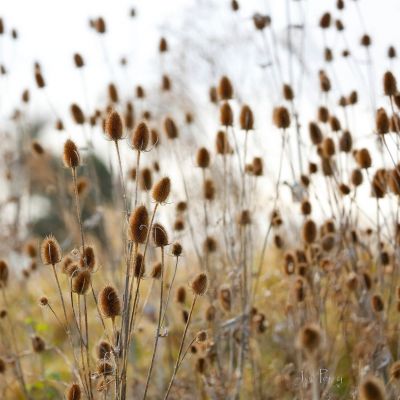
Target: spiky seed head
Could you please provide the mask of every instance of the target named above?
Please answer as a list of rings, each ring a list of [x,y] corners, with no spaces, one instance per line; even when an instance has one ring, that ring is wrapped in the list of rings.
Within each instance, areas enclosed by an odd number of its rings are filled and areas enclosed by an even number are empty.
[[[205,252],[208,253],[214,253],[217,249],[217,242],[213,237],[209,236],[205,239],[203,247]]]
[[[305,351],[308,355],[312,355],[316,353],[322,344],[322,334],[319,326],[313,323],[309,323],[302,328],[299,334],[298,339],[298,343],[299,347]]]
[[[135,210],[130,216],[129,221],[129,233],[130,239],[135,243],[145,243],[147,236],[149,221],[149,216],[146,207],[143,205],[139,205]]]
[[[39,336],[36,335],[31,338],[31,340],[32,348],[35,353],[39,353],[43,352],[46,348],[46,346],[44,340]]]
[[[140,122],[136,128],[132,138],[132,147],[138,151],[143,151],[147,148],[149,141],[150,135],[148,127],[146,123],[144,122]]]
[[[218,131],[216,137],[215,145],[217,154],[224,155],[228,154],[230,149],[230,148],[227,136],[225,132],[223,131]]]
[[[371,306],[374,312],[379,313],[383,311],[384,311],[384,303],[382,297],[378,294],[376,294],[372,296],[371,301]]]
[[[319,24],[322,29],[327,29],[330,27],[331,23],[331,15],[328,11],[321,16]]]
[[[365,378],[361,383],[359,389],[359,400],[385,400],[386,398],[385,388],[383,382],[378,378],[374,376],[370,375]]]
[[[231,7],[232,11],[236,12],[237,11],[239,10],[239,4],[237,0],[232,0],[231,3]]]
[[[163,53],[168,51],[168,45],[167,40],[163,37],[160,38],[159,47],[159,52],[162,53]]]
[[[180,304],[184,304],[186,300],[186,290],[184,286],[179,286],[176,292],[176,302]]]
[[[39,304],[44,307],[48,305],[49,304],[48,299],[47,297],[43,296],[39,299]]]
[[[65,167],[70,168],[77,168],[80,164],[80,155],[77,147],[75,143],[70,139],[69,139],[65,142],[64,147],[63,156],[63,160]]]
[[[383,84],[384,94],[388,96],[393,96],[397,94],[397,84],[396,79],[392,72],[390,71],[386,71],[383,78]]]
[[[117,88],[114,83],[110,83],[108,86],[108,95],[111,102],[112,103],[118,103],[119,101],[119,96]]]
[[[214,200],[215,196],[215,188],[214,181],[211,179],[206,179],[203,184],[203,189],[204,197],[205,199],[210,201]]]
[[[44,154],[45,152],[44,148],[43,147],[39,142],[35,140],[35,141],[32,142],[32,151],[36,154],[40,156]]]
[[[366,169],[370,168],[372,164],[372,160],[369,152],[368,149],[364,148],[362,148],[356,152],[355,158],[358,165],[360,169]]]
[[[99,342],[96,348],[96,355],[99,360],[102,360],[111,358],[112,352],[112,348],[109,342],[103,340]]]
[[[332,115],[331,115],[329,119],[329,123],[332,131],[335,132],[337,132],[341,130],[341,125],[340,121],[336,116]]]
[[[77,68],[82,68],[85,64],[84,65],[84,60],[81,54],[77,53],[75,53],[73,57],[74,59],[74,63]]]
[[[158,262],[154,264],[151,273],[151,278],[156,279],[160,279],[161,277],[162,268],[162,264]]]
[[[218,95],[220,100],[228,100],[232,99],[233,95],[233,88],[230,80],[227,76],[223,76],[220,80],[219,82],[218,89]]]
[[[168,245],[168,235],[165,228],[160,224],[158,223],[154,223],[152,227],[152,238],[154,243],[156,247],[164,247]]]
[[[90,287],[91,279],[91,275],[89,270],[83,269],[78,269],[73,273],[72,278],[72,291],[80,295],[83,295],[87,292]]]
[[[171,80],[168,75],[163,74],[165,75],[162,76],[162,80],[161,89],[166,92],[167,92],[171,90]]]
[[[106,121],[105,119],[104,129],[106,134],[110,140],[117,141],[122,139],[123,135],[123,123],[122,119],[120,115],[117,111],[113,110],[107,115]]]
[[[233,113],[232,109],[230,105],[226,100],[221,106],[220,109],[220,121],[221,125],[226,127],[234,125],[233,124]]]
[[[151,190],[153,182],[152,177],[152,173],[151,169],[146,167],[147,168],[144,168],[140,171],[139,182],[140,189],[147,192]]]
[[[145,271],[145,266],[143,254],[139,253],[138,253],[134,259],[133,262],[133,274],[135,278],[140,279],[138,278],[143,278]]]
[[[241,129],[246,131],[255,129],[254,128],[254,118],[253,113],[251,109],[248,105],[243,105],[241,109],[240,116],[240,123]]]
[[[46,85],[42,72],[40,70],[36,70],[35,73],[35,79],[37,87],[40,89],[44,88]]]
[[[285,84],[283,86],[283,95],[284,99],[288,101],[292,101],[294,98],[294,93],[291,85]]]
[[[205,294],[207,290],[208,284],[208,278],[206,274],[204,273],[199,273],[194,279],[191,283],[191,287],[195,295],[199,295],[200,296]]]
[[[44,239],[41,245],[41,258],[44,265],[55,265],[61,261],[62,257],[61,249],[59,243],[53,235],[50,235]]]
[[[172,118],[168,117],[164,120],[164,130],[165,132],[167,137],[172,140],[177,138],[178,136],[179,135],[177,126],[175,122]]]
[[[74,104],[71,105],[70,110],[72,117],[75,123],[79,125],[83,125],[85,122],[85,117],[83,112],[79,105],[74,103]]]
[[[257,13],[253,15],[253,22],[256,29],[261,31],[263,30],[271,24],[271,17],[267,15],[263,15],[259,13]]]
[[[98,17],[94,22],[94,27],[97,32],[97,33],[101,34],[105,34],[106,32],[106,25],[105,21],[103,17]]]
[[[346,153],[350,153],[352,149],[352,146],[353,142],[351,133],[347,130],[345,131],[344,131],[339,141],[339,147],[340,151]]]
[[[218,97],[217,88],[215,86],[211,86],[209,90],[209,99],[211,103],[216,104],[218,101]]]
[[[211,305],[207,307],[205,314],[205,318],[207,322],[211,322],[215,320],[216,314],[216,307],[213,305]]]
[[[203,147],[199,149],[197,153],[196,160],[198,167],[202,168],[203,169],[208,168],[210,164],[210,154],[208,150],[204,147]]]
[[[383,135],[389,132],[390,124],[389,118],[384,108],[380,108],[377,110],[376,117],[376,130],[378,134]]]
[[[317,236],[317,228],[315,223],[312,219],[308,219],[304,224],[302,230],[302,235],[303,239],[306,243],[310,244],[314,242]]]
[[[318,125],[314,122],[310,122],[309,125],[309,133],[311,141],[314,145],[318,145],[322,142],[323,138],[322,132],[321,131]]]
[[[171,182],[169,177],[165,177],[163,178],[162,178],[155,184],[152,192],[152,196],[154,200],[158,203],[164,203],[167,199],[170,193],[171,187]]]
[[[99,307],[102,314],[105,318],[110,318],[114,319],[117,316],[121,314],[121,305],[119,297],[114,287],[110,286],[106,286],[100,291],[99,296]]]
[[[81,255],[79,263],[81,268],[87,268],[92,271],[95,267],[96,261],[94,249],[92,246],[88,245],[83,249],[81,251]]]
[[[304,199],[301,204],[301,213],[304,215],[310,215],[312,211],[312,206],[309,200],[305,199]]]
[[[81,400],[81,389],[79,385],[75,383],[74,383],[69,386],[69,387],[66,394],[66,400]]]
[[[289,112],[286,107],[282,106],[278,106],[280,107],[276,107],[273,111],[273,121],[276,127],[280,129],[285,129],[289,127],[290,125],[290,116]]]
[[[389,59],[393,59],[396,58],[397,54],[396,53],[396,49],[392,46],[391,45],[388,49],[388,57]]]
[[[335,143],[333,139],[329,137],[327,137],[323,140],[322,145],[322,153],[324,157],[328,158],[332,157],[335,153],[336,152],[335,147]]]
[[[97,373],[100,375],[112,375],[114,371],[112,364],[108,362],[104,361],[99,361],[97,365]]]
[[[208,331],[203,330],[201,331],[199,331],[196,336],[196,340],[198,343],[202,343],[206,341],[208,337],[207,332]]]
[[[259,157],[254,157],[252,163],[252,174],[255,176],[262,176],[263,174],[263,162],[261,158]]]
[[[6,286],[8,281],[9,271],[8,265],[4,260],[0,260],[0,287],[4,287]]]
[[[367,47],[371,46],[372,40],[371,42],[371,38],[368,34],[364,34],[361,38],[360,43],[362,46]]]
[[[182,246],[179,242],[175,242],[172,246],[172,254],[176,257],[177,257],[181,256],[182,252]]]
[[[223,286],[222,284],[218,291],[218,297],[219,303],[221,307],[225,312],[229,312],[231,311],[232,303],[232,297],[231,290],[229,286],[224,284]]]

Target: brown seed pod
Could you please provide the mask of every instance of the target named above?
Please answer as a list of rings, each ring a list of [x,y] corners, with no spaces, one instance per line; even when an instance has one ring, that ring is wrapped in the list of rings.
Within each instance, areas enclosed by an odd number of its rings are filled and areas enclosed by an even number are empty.
[[[324,139],[322,143],[322,153],[325,158],[329,158],[333,156],[335,153],[335,144],[332,138],[328,137]]]
[[[63,158],[64,165],[68,168],[77,168],[80,164],[80,155],[78,149],[76,145],[72,140],[68,139],[65,143],[64,145]]]
[[[208,168],[210,164],[210,155],[208,150],[204,147],[203,147],[199,149],[197,153],[196,160],[198,167],[202,168],[203,169]]]
[[[273,111],[273,121],[276,127],[280,129],[285,129],[289,127],[290,125],[290,116],[289,112],[286,107],[282,106],[278,107],[276,107]]]
[[[66,393],[66,400],[81,400],[81,389],[79,385],[75,383],[70,385]]]
[[[367,169],[371,167],[372,163],[372,160],[369,152],[368,149],[364,148],[362,148],[356,152],[355,157],[357,163],[360,169]]]
[[[206,274],[204,273],[199,273],[194,279],[191,283],[190,285],[195,295],[199,295],[200,296],[205,294],[207,290],[208,284],[208,279]]]
[[[309,244],[313,243],[315,240],[317,236],[317,229],[316,225],[314,221],[310,219],[308,219],[304,224],[302,230],[302,237],[305,242]]]
[[[262,15],[262,14],[257,13],[253,15],[253,19],[254,25],[257,30],[263,30],[271,24],[271,20],[270,16],[266,15]]]
[[[105,318],[109,318],[113,319],[117,316],[121,314],[121,305],[119,297],[116,290],[111,286],[106,286],[100,291],[98,299],[99,299],[99,307],[102,314]]]
[[[201,331],[199,331],[196,336],[196,342],[201,343],[205,342],[207,339],[208,338],[207,331],[203,330]]]
[[[284,84],[283,87],[283,95],[284,99],[288,101],[292,101],[294,98],[294,94],[293,90],[291,86],[287,84]]]
[[[215,188],[213,180],[209,179],[206,179],[204,182],[203,187],[203,191],[204,197],[205,199],[210,201],[214,200],[215,196]]]
[[[156,263],[155,265],[154,263],[151,273],[151,278],[156,279],[160,279],[161,277],[162,268],[162,264],[160,263]]]
[[[362,46],[367,47],[371,46],[371,38],[368,34],[364,34],[361,38],[360,43]]]
[[[94,249],[91,245],[86,245],[84,249],[85,250],[80,251],[82,252],[79,263],[81,268],[88,268],[92,272],[95,267],[96,263],[96,259]]]
[[[75,123],[79,125],[83,125],[85,122],[85,117],[83,112],[79,105],[74,103],[74,104],[71,105],[70,110],[72,117]]]
[[[252,163],[252,174],[255,176],[262,176],[263,174],[263,162],[261,158],[259,157],[254,157]]]
[[[233,88],[231,83],[228,77],[224,76],[220,79],[218,87],[218,95],[220,100],[227,100],[232,99],[233,95]]]
[[[181,286],[177,288],[176,295],[176,302],[180,304],[184,304],[186,300],[186,291],[185,287]]]
[[[370,375],[365,378],[361,383],[359,389],[359,400],[386,400],[386,396],[384,383],[378,378],[374,376]]]
[[[140,279],[138,278],[143,278],[145,271],[145,267],[143,255],[144,254],[138,253],[133,261],[133,274],[135,278]]]
[[[170,91],[171,89],[171,81],[168,75],[163,75],[162,78],[162,82],[161,89],[164,91]]]
[[[333,54],[331,49],[329,48],[325,48],[324,51],[324,58],[326,62],[331,62],[333,59]]]
[[[397,54],[396,53],[396,49],[392,46],[391,45],[388,49],[388,58],[391,59],[392,59],[396,58]]]
[[[99,375],[111,375],[115,372],[114,371],[112,364],[108,362],[104,361],[99,361],[101,362],[98,362],[96,370]]]
[[[330,126],[332,131],[335,132],[337,132],[341,130],[341,124],[339,120],[336,116],[331,115],[329,119]]]
[[[159,145],[160,141],[160,139],[158,131],[154,129],[152,129],[151,132],[151,144],[155,147],[157,147]]]
[[[383,84],[384,94],[388,96],[393,96],[397,94],[397,86],[396,79],[392,73],[393,72],[387,71],[384,75],[383,80]]]
[[[44,88],[46,85],[43,75],[42,75],[41,71],[37,70],[35,72],[35,78],[36,84],[39,89]]]
[[[178,136],[178,129],[175,122],[172,118],[168,117],[164,120],[164,130],[168,138],[172,140],[172,139],[176,139]]]
[[[55,265],[61,261],[62,257],[61,249],[57,241],[54,236],[50,235],[43,240],[41,247],[41,258],[44,265]]]
[[[216,137],[215,145],[217,154],[224,155],[228,154],[230,150],[230,148],[227,136],[225,132],[223,131],[218,131]]]
[[[132,138],[132,145],[135,150],[139,151],[143,151],[147,148],[149,141],[150,135],[149,130],[146,123],[144,122],[140,122],[136,128]]]
[[[389,118],[384,108],[380,108],[377,110],[376,117],[376,129],[377,133],[381,135],[385,134],[389,132],[390,124]]]
[[[97,33],[101,34],[105,34],[106,32],[106,25],[105,21],[103,17],[98,17],[94,22],[94,28],[97,32]]]
[[[399,196],[400,194],[400,166],[398,165],[397,167],[389,171],[388,172],[387,176],[388,182],[387,182],[389,187],[392,192]]]
[[[120,115],[117,111],[113,110],[111,111],[110,111],[106,118],[104,126],[104,130],[109,139],[115,141],[121,140],[123,136],[123,124],[122,119]]]
[[[320,19],[319,26],[323,29],[327,29],[330,27],[331,23],[331,15],[329,12],[325,12]]]
[[[309,133],[311,141],[314,145],[317,145],[321,143],[323,139],[323,136],[321,131],[318,125],[314,122],[310,122],[309,125]]]
[[[319,326],[313,323],[311,323],[304,326],[299,333],[298,342],[299,347],[304,350],[307,354],[312,355],[316,353],[321,346],[322,342],[322,334]]]
[[[234,125],[233,124],[233,112],[231,107],[227,101],[226,101],[221,105],[220,110],[220,121],[221,125],[226,127]]]
[[[321,91],[325,93],[329,92],[331,89],[331,83],[329,78],[327,75],[324,71],[320,71],[319,77],[320,87]]]
[[[218,101],[218,96],[216,87],[212,86],[209,90],[209,99],[211,103],[216,104]]]
[[[345,131],[344,131],[339,141],[339,148],[341,152],[349,153],[352,149],[352,138],[351,133],[347,130]]]
[[[152,196],[154,200],[158,203],[164,203],[168,197],[171,189],[171,183],[170,178],[166,177],[165,177],[163,178],[162,178],[155,184],[152,192]]]
[[[168,245],[168,236],[166,230],[162,225],[158,223],[154,223],[152,227],[152,238],[154,243],[156,247],[164,247]]]
[[[240,116],[240,123],[241,129],[246,131],[255,129],[254,128],[254,118],[253,113],[251,109],[248,105],[243,105],[241,109]]]
[[[219,289],[218,293],[218,297],[219,303],[223,311],[227,312],[228,314],[231,310],[232,304],[232,296],[231,291],[228,285],[222,285]]]
[[[327,123],[329,120],[329,111],[326,107],[322,106],[318,108],[318,120],[323,123]]]
[[[217,249],[217,244],[216,240],[212,237],[209,236],[205,239],[204,244],[204,248],[205,252],[210,253],[212,253],[216,251]]]
[[[31,340],[32,348],[35,353],[39,353],[43,352],[46,348],[46,346],[44,340],[39,336],[36,335],[31,338]]]
[[[294,284],[294,285],[293,289],[296,302],[300,303],[303,302],[306,296],[306,287],[305,282],[303,278],[297,278]]]
[[[145,97],[145,92],[144,88],[140,85],[139,84],[136,88],[136,97],[140,99],[146,98]]]
[[[159,47],[159,52],[162,53],[163,53],[168,51],[168,45],[167,40],[163,37],[160,38]]]
[[[331,251],[334,247],[336,242],[334,234],[331,233],[324,235],[321,241],[321,246],[324,251],[327,252]]]
[[[145,206],[142,205],[137,207],[133,213],[131,213],[129,220],[129,233],[130,239],[135,243],[145,243],[146,241],[148,230],[149,220],[149,216],[147,210]]]
[[[143,168],[140,172],[139,183],[140,189],[144,191],[150,191],[152,187],[152,172],[150,168]]]
[[[238,224],[242,226],[248,225],[251,224],[251,214],[249,210],[243,210],[239,213],[238,220]]]
[[[76,293],[80,295],[84,295],[88,290],[90,286],[91,280],[91,275],[89,270],[82,269],[78,269],[73,273],[72,278],[72,292]]]
[[[33,153],[34,153],[40,156],[44,154],[45,152],[45,151],[41,144],[35,140],[36,141],[33,141],[31,146],[32,148]]]
[[[174,225],[174,230],[177,231],[183,231],[185,228],[185,224],[183,220],[179,218],[175,220]]]
[[[312,206],[309,200],[306,199],[302,201],[301,206],[301,213],[304,215],[310,215],[312,211]]]
[[[78,68],[82,68],[85,65],[84,62],[82,55],[78,53],[75,53],[73,57],[75,66]]]
[[[111,358],[112,352],[112,348],[109,342],[105,341],[100,341],[97,346],[96,349],[96,355],[98,359],[102,360],[106,359]]]
[[[181,256],[182,252],[182,245],[180,243],[176,242],[172,245],[172,251],[171,251],[174,256],[177,257]]]
[[[4,287],[6,286],[8,281],[9,271],[8,265],[4,260],[0,260],[0,287]]]

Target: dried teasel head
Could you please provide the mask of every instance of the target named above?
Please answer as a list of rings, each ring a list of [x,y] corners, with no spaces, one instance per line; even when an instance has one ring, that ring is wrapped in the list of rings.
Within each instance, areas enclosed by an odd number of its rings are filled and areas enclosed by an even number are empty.
[[[290,116],[289,112],[287,108],[283,106],[279,106],[281,107],[276,107],[273,111],[273,121],[276,127],[280,129],[287,129],[290,125]]]
[[[200,296],[205,294],[207,290],[208,284],[208,278],[206,274],[204,273],[199,273],[193,280],[190,285],[195,295],[199,295]]]
[[[123,123],[122,119],[120,115],[117,111],[113,110],[111,111],[110,111],[106,118],[104,125],[104,130],[109,139],[115,141],[121,140],[123,136]]]
[[[371,304],[372,310],[376,313],[380,313],[384,311],[384,303],[382,297],[378,294],[376,294],[371,297]]]
[[[182,255],[182,246],[179,242],[175,242],[172,246],[172,254],[176,257],[178,257]]]
[[[163,37],[161,37],[159,43],[159,52],[162,53],[167,52],[168,50],[168,45],[167,40]]]
[[[232,109],[230,105],[226,100],[221,106],[220,109],[220,121],[221,125],[226,127],[234,125],[233,124],[233,113]]]
[[[90,287],[91,279],[91,274],[89,270],[83,269],[78,269],[73,273],[72,278],[72,292],[73,292],[79,295],[83,295],[87,292]]]
[[[397,84],[396,79],[391,71],[386,71],[383,77],[383,84],[384,94],[387,96],[393,96],[397,94]]]
[[[106,375],[111,375],[114,373],[114,369],[111,363],[104,361],[99,361],[96,369],[98,374],[101,375],[105,376]]]
[[[152,279],[160,279],[161,277],[162,268],[162,264],[158,262],[154,264],[150,275]]]
[[[331,14],[328,12],[327,12],[323,14],[320,19],[319,26],[323,29],[327,29],[330,27],[331,23]]]
[[[378,134],[383,135],[389,132],[390,124],[389,118],[384,108],[379,108],[376,113],[376,130]]]
[[[212,179],[206,179],[203,184],[203,191],[204,197],[205,199],[210,201],[214,200],[215,196],[215,187],[214,183]]]
[[[292,86],[288,84],[284,84],[283,87],[283,95],[284,99],[288,101],[292,101],[294,98],[294,94]]]
[[[371,375],[364,378],[359,387],[359,400],[386,400],[386,395],[384,383],[378,378]]]
[[[175,122],[172,118],[168,117],[164,120],[164,130],[165,132],[167,137],[172,140],[177,138],[178,136],[179,135],[177,126]]]
[[[203,147],[199,149],[196,156],[196,160],[198,167],[199,167],[203,169],[208,168],[210,164],[210,154],[208,150],[204,147]]]
[[[148,231],[149,219],[148,211],[144,205],[139,205],[130,216],[129,221],[129,235],[130,239],[135,243],[145,243],[146,241]]]
[[[39,353],[43,352],[46,348],[46,345],[44,339],[39,336],[36,335],[31,338],[31,340],[32,348],[35,353]]]
[[[138,124],[132,137],[132,142],[131,142],[134,149],[138,151],[143,151],[147,148],[149,141],[150,135],[148,127],[146,123],[142,122]]]
[[[227,312],[231,312],[232,302],[232,296],[230,287],[227,285],[221,285],[221,286],[218,291],[218,297],[219,303],[223,311]]]
[[[162,178],[155,184],[152,192],[152,196],[154,200],[158,203],[164,203],[167,199],[169,195],[171,188],[171,182],[169,177],[165,177],[163,178]]]
[[[8,281],[9,271],[8,265],[4,260],[0,260],[0,287],[4,287],[6,286]]]
[[[85,117],[83,112],[81,108],[78,104],[75,103],[71,105],[70,110],[72,117],[74,121],[77,125],[83,125],[85,122]]]
[[[228,100],[232,99],[233,95],[233,88],[231,82],[227,76],[223,76],[220,80],[219,82],[218,89],[218,96],[220,100]]]
[[[364,148],[362,148],[356,152],[355,157],[357,163],[360,169],[367,169],[371,167],[372,163],[372,160],[369,152],[368,149]]]
[[[96,263],[96,259],[94,249],[91,245],[86,245],[84,249],[81,250],[81,255],[79,263],[81,268],[88,268],[90,271],[94,270]]]
[[[323,136],[321,130],[317,124],[318,123],[312,122],[310,122],[309,125],[309,134],[311,141],[314,145],[317,145],[321,143],[323,139]]]
[[[177,288],[175,298],[176,298],[176,302],[180,304],[184,304],[186,300],[186,288],[183,286],[181,286]]]
[[[257,13],[253,15],[253,22],[256,29],[261,31],[263,30],[271,24],[271,17],[267,15],[263,15],[259,13]]]
[[[314,242],[317,236],[317,228],[315,223],[312,219],[308,219],[303,225],[302,230],[302,237],[304,241],[308,244],[310,244]]]
[[[72,383],[67,390],[66,395],[66,400],[81,400],[82,396],[81,389],[79,385],[75,383]]]
[[[241,129],[246,131],[255,129],[254,128],[254,118],[253,113],[251,109],[248,105],[243,105],[241,109],[240,116],[240,123]]]
[[[160,224],[158,223],[154,223],[152,227],[152,238],[154,243],[156,247],[164,247],[168,245],[168,235],[165,228]]]
[[[81,68],[85,65],[84,60],[81,54],[77,53],[75,53],[73,57],[74,63],[77,68]]]
[[[225,132],[223,131],[218,131],[216,136],[215,145],[216,150],[217,154],[224,155],[229,154],[230,148],[227,136]]]
[[[64,145],[63,156],[63,160],[65,167],[70,168],[77,168],[80,164],[80,155],[78,149],[76,145],[72,140],[68,139],[65,143]]]
[[[61,249],[59,244],[55,237],[49,234],[43,241],[41,245],[41,258],[44,265],[55,265],[61,261],[62,257]]]
[[[143,278],[145,271],[145,266],[143,254],[139,253],[137,253],[133,261],[133,274],[135,278],[140,279],[138,278]]]
[[[140,172],[139,179],[139,183],[140,189],[147,192],[151,190],[153,182],[152,177],[152,172],[150,168],[143,168]]]
[[[98,299],[99,299],[99,307],[102,314],[105,318],[115,319],[115,317],[121,314],[121,305],[119,297],[114,287],[110,286],[106,286],[100,291]]]
[[[96,355],[98,359],[102,360],[106,359],[111,358],[112,350],[112,348],[109,342],[103,340],[99,342],[96,348]]]
[[[299,334],[298,339],[298,344],[299,348],[305,351],[309,355],[314,355],[320,348],[322,344],[322,333],[319,326],[313,323],[309,323],[302,328]]]

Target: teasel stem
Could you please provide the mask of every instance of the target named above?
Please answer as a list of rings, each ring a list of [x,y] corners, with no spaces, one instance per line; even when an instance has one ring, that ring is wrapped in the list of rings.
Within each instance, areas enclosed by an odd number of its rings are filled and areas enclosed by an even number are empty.
[[[86,369],[85,361],[84,356],[84,349],[83,351],[84,344],[82,330],[82,321],[81,304],[80,297],[81,296],[77,295],[78,301],[78,321],[80,336],[80,349],[81,359],[83,374],[85,381],[86,388],[88,397],[91,398],[89,386],[89,384],[87,380]]]
[[[136,209],[138,201],[138,182],[139,172],[140,160],[141,152],[137,150],[136,170],[135,188],[135,200],[134,205],[135,209]]]
[[[86,359],[88,371],[89,388],[90,396],[91,400],[93,397],[92,387],[91,376],[90,357],[89,348],[90,350],[89,341],[89,333],[88,324],[87,305],[87,301],[86,292],[83,296],[84,304],[84,316],[85,324],[86,344]]]
[[[85,247],[85,242],[84,238],[83,227],[81,218],[81,214],[79,198],[78,190],[77,185],[77,179],[76,168],[71,168],[72,175],[74,188],[75,202],[75,204],[77,216],[80,232],[82,246],[84,261],[84,262],[86,266]]]
[[[29,394],[27,389],[23,371],[21,364],[20,359],[17,342],[15,335],[15,329],[13,321],[8,312],[7,317],[11,330],[11,339],[14,349],[15,353],[16,367],[16,372],[17,378],[20,382],[20,384],[25,396],[29,400],[33,398]],[[2,294],[5,307],[8,311],[10,308],[8,302],[4,285],[0,284],[2,290]]]
[[[167,400],[169,396],[172,387],[179,368],[181,356],[188,329],[192,316],[194,308],[198,296],[199,295],[195,294],[194,295],[190,310],[186,324],[184,330],[182,337],[180,346],[177,358],[171,379],[166,393],[163,400]]]
[[[161,267],[160,290],[160,295],[159,310],[158,323],[156,332],[156,336],[150,366],[147,377],[146,384],[143,397],[143,400],[146,399],[147,394],[152,373],[158,345],[160,334],[162,322],[163,310],[163,298],[164,276],[164,246],[161,246]]]
[[[61,288],[56,269],[54,264],[52,264],[52,268],[53,272],[56,282],[58,290],[62,305],[65,321],[65,326],[67,330],[67,333],[69,333],[68,319],[67,316],[65,304],[64,299]]]
[[[163,327],[166,316],[166,313],[168,308],[170,297],[173,285],[175,280],[177,269],[179,258],[179,256],[177,256],[173,275],[171,282],[169,286],[166,300],[165,305],[165,307],[161,324]]]
[[[119,145],[117,140],[114,141],[115,145],[117,154],[119,170],[120,180],[121,185],[123,194],[123,199],[126,217],[126,218],[128,222],[129,216],[129,209],[127,201],[126,189],[125,184],[123,173],[121,158],[120,153]]]

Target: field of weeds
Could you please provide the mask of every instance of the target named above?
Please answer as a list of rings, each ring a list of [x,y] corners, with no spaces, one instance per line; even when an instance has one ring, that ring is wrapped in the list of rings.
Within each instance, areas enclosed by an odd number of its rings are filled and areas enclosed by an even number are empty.
[[[76,7],[70,21],[64,1],[51,10],[39,10],[18,27],[19,5],[7,0],[0,8],[0,173],[0,400],[154,399],[359,400],[395,400],[400,398],[400,93],[395,79],[399,65],[390,21],[398,22],[400,9],[392,0],[382,0],[379,7],[370,0],[305,1],[209,0],[135,2],[88,2],[87,7]],[[57,46],[35,39],[43,31]],[[71,36],[59,34],[69,23]]]

